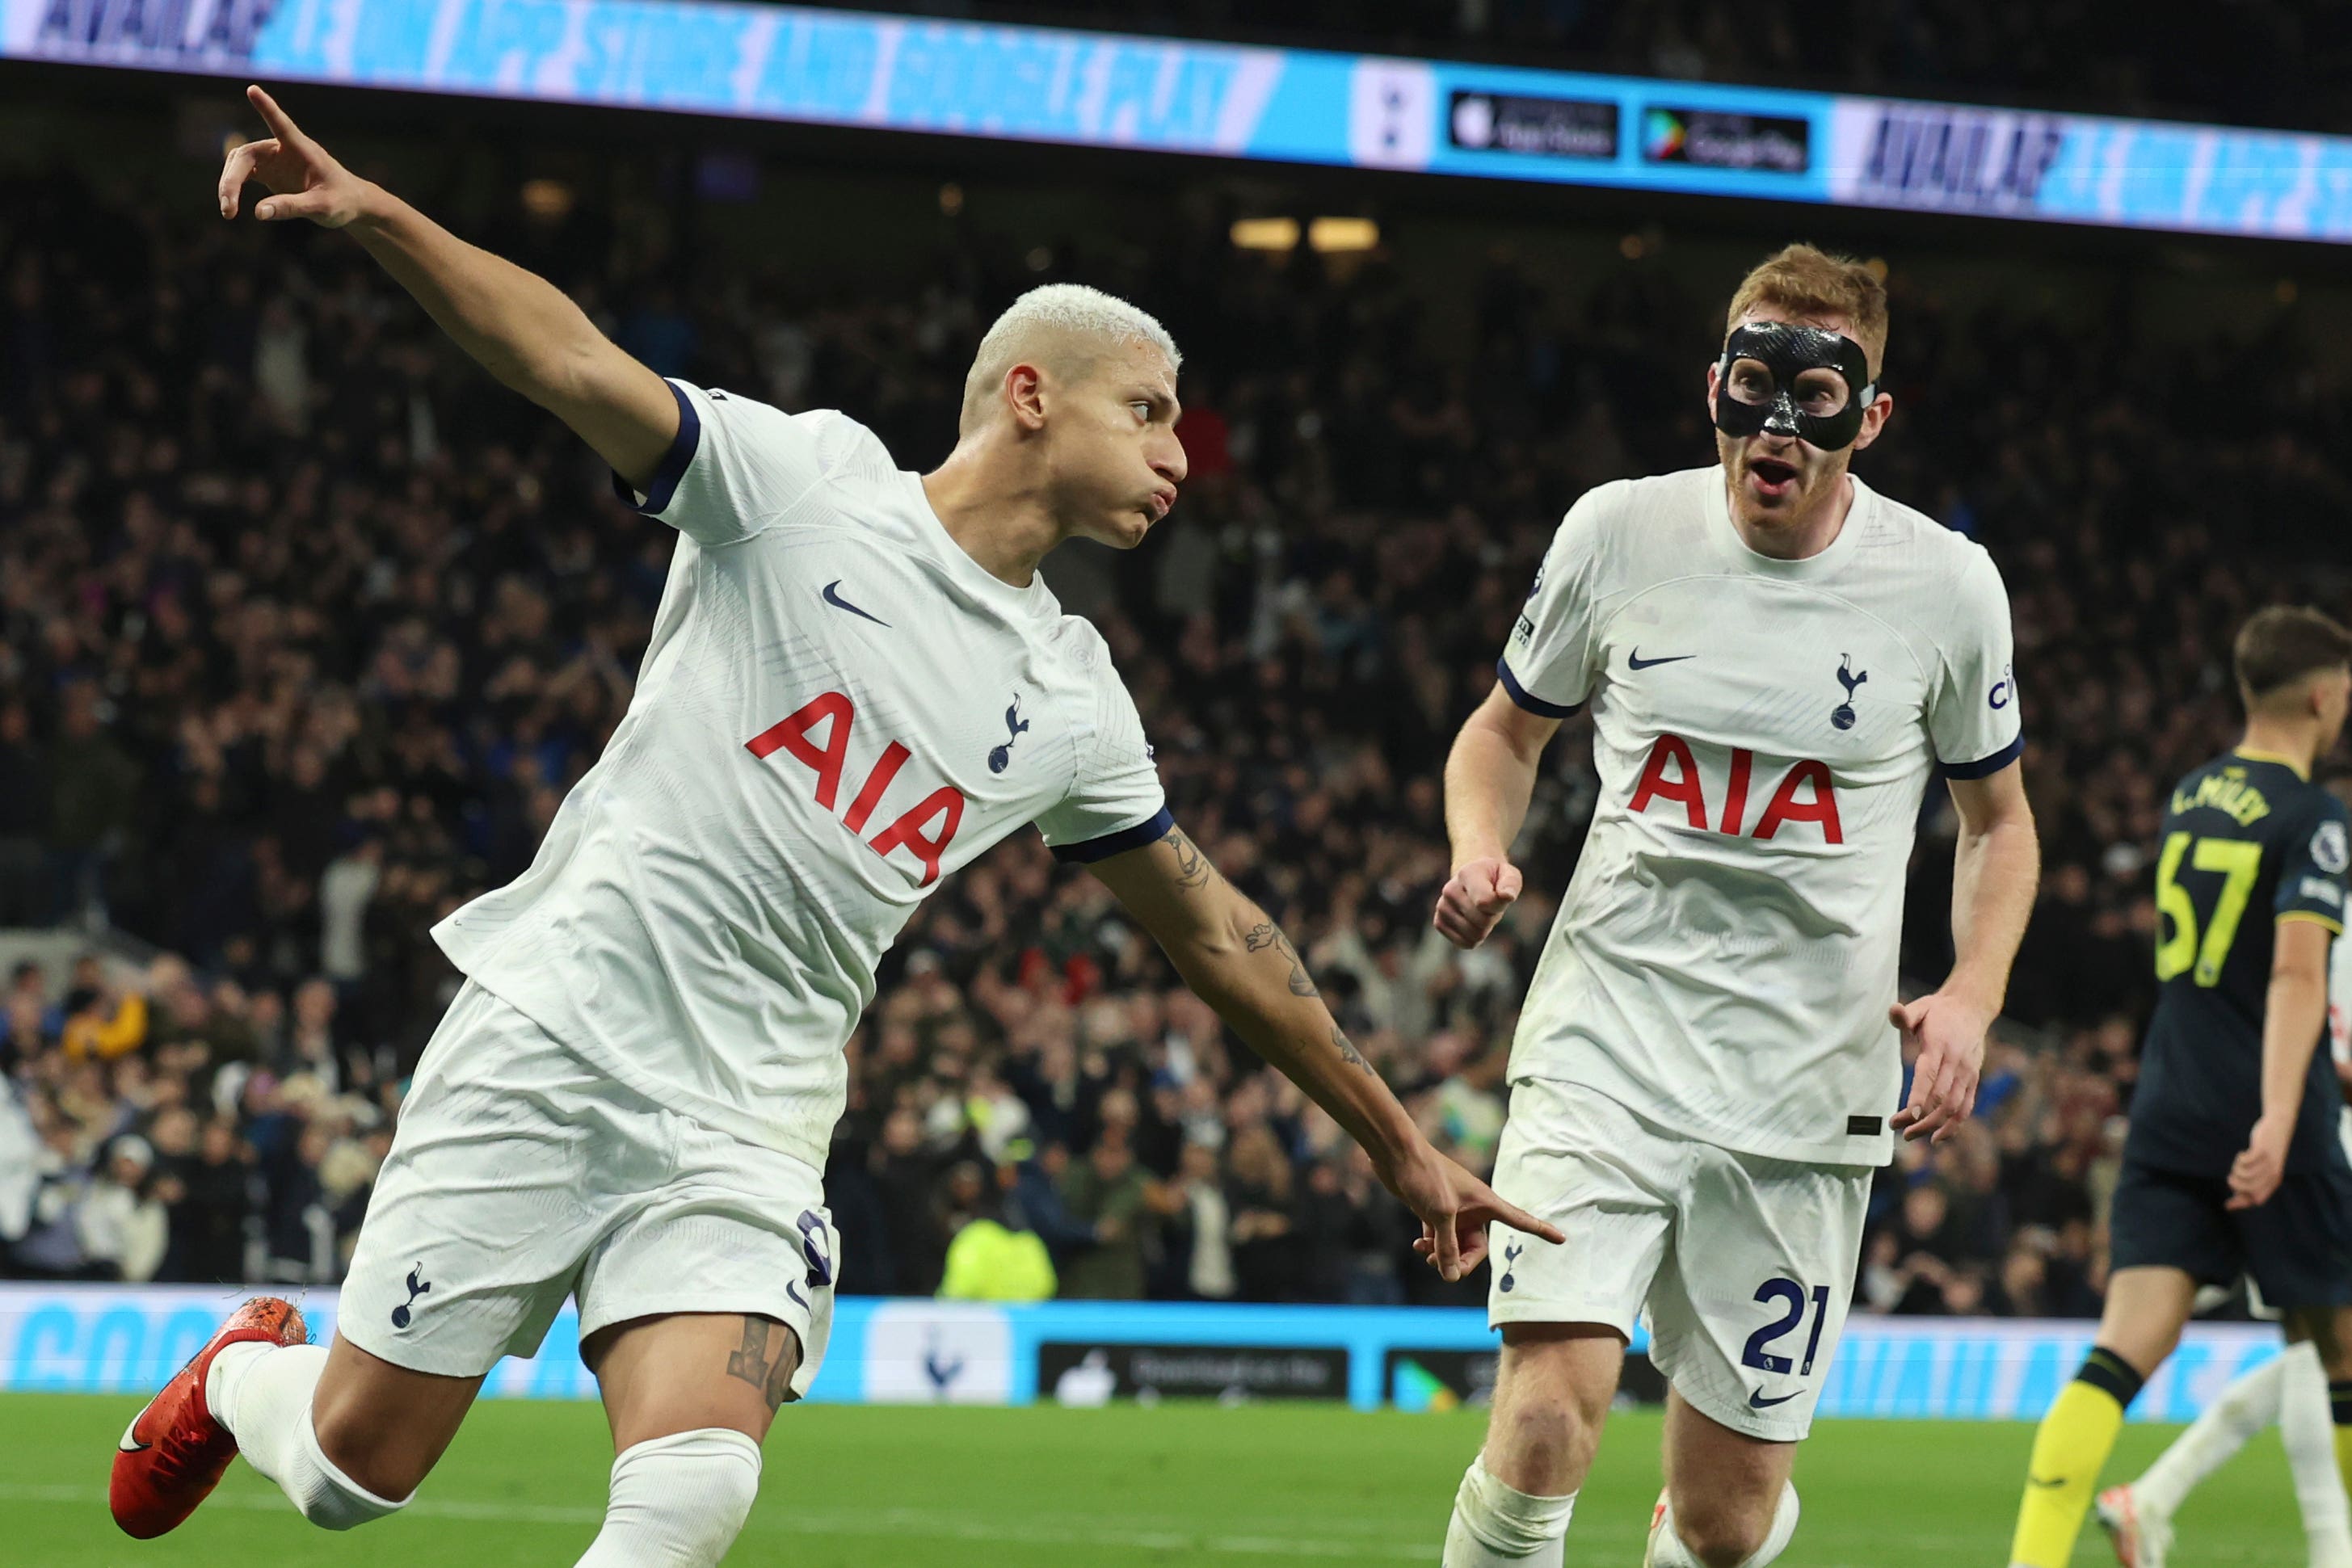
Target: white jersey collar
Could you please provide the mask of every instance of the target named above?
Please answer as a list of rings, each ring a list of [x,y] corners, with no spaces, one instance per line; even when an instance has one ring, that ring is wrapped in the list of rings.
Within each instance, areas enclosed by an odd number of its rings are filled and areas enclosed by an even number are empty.
[[[1059,602],[1047,588],[1041,570],[1034,572],[1030,584],[1020,587],[1006,583],[983,568],[956,541],[932,507],[919,475],[901,469],[898,476],[910,493],[910,506],[925,526],[925,533],[934,553],[961,585],[974,595],[1009,613],[1043,618],[1059,614]]]

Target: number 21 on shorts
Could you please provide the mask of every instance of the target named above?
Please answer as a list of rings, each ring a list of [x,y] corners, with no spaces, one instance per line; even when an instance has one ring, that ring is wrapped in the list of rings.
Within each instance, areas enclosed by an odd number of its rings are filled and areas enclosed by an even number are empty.
[[[1799,1281],[1778,1276],[1759,1286],[1752,1299],[1759,1303],[1781,1303],[1781,1314],[1748,1335],[1742,1357],[1743,1365],[1774,1375],[1787,1375],[1793,1371],[1801,1377],[1811,1375],[1825,1322],[1829,1286],[1816,1286],[1809,1292]],[[1770,1347],[1801,1326],[1810,1303],[1812,1325],[1807,1338],[1801,1367],[1790,1356],[1775,1354]]]

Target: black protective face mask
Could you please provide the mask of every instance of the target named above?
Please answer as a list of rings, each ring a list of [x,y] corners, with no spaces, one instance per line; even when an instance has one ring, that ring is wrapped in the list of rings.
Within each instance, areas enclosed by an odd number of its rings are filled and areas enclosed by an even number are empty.
[[[1866,356],[1861,346],[1846,336],[1819,329],[1769,322],[1740,327],[1730,334],[1718,364],[1718,390],[1715,403],[1715,423],[1724,434],[1740,438],[1762,433],[1798,438],[1826,452],[1843,449],[1854,442],[1877,388],[1868,379]],[[1832,396],[1820,373],[1799,380],[1807,371],[1830,371],[1843,383],[1842,395]]]

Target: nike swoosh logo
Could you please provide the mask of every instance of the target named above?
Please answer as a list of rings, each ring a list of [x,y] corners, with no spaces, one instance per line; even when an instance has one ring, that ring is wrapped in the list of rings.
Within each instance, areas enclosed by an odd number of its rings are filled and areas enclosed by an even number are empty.
[[[143,1408],[127,1427],[118,1445],[119,1452],[133,1454],[146,1451],[153,1447],[152,1443],[139,1440],[136,1436],[136,1428],[140,1418],[147,1413]]]
[[[1637,648],[1630,652],[1628,663],[1631,670],[1639,671],[1695,657],[1696,655],[1677,655],[1654,658],[1645,660],[1639,655]]]
[[[867,620],[877,625],[888,627],[889,623],[882,622],[876,616],[840,597],[837,591],[840,579],[824,587],[821,597],[829,604]]]
[[[1759,1390],[1752,1392],[1748,1402],[1752,1409],[1765,1409],[1793,1399],[1802,1393],[1801,1389],[1771,1398],[1765,1398]]]
[[[2063,1478],[2054,1479],[2044,1479],[2029,1474],[2027,1480],[2029,1487],[2042,1489],[2054,1489],[2063,1486],[2065,1482]]]

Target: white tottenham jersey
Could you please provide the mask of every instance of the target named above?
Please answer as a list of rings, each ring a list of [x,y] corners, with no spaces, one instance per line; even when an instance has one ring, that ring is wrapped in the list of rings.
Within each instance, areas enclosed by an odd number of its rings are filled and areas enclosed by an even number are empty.
[[[458,968],[612,1075],[667,1107],[820,1166],[845,1096],[845,1043],[873,994],[877,964],[919,900],[950,873],[1033,821],[1063,859],[1092,860],[1150,842],[1169,826],[1160,780],[1139,719],[1097,631],[1061,610],[1040,579],[1018,589],[990,575],[946,534],[915,474],[899,470],[870,431],[830,410],[795,416],[732,394],[673,382],[682,426],[639,508],[681,532],[632,704],[602,758],[567,795],[528,872],[443,920],[433,935]]]
[[[1734,530],[1720,468],[1605,485],[1580,499],[1561,525],[1497,672],[1521,706],[1554,717],[1591,704],[1601,798],[1583,852],[1531,986],[1513,1050],[1511,1076],[1581,1082],[1690,1137],[1755,1155],[1817,1163],[1883,1164],[1902,1073],[1897,1035],[1885,1016],[1895,997],[1906,866],[1930,775],[1982,778],[2010,764],[2022,749],[2005,591],[1984,549],[1855,480],[1849,517],[1827,550],[1798,561],[1757,555]]]

